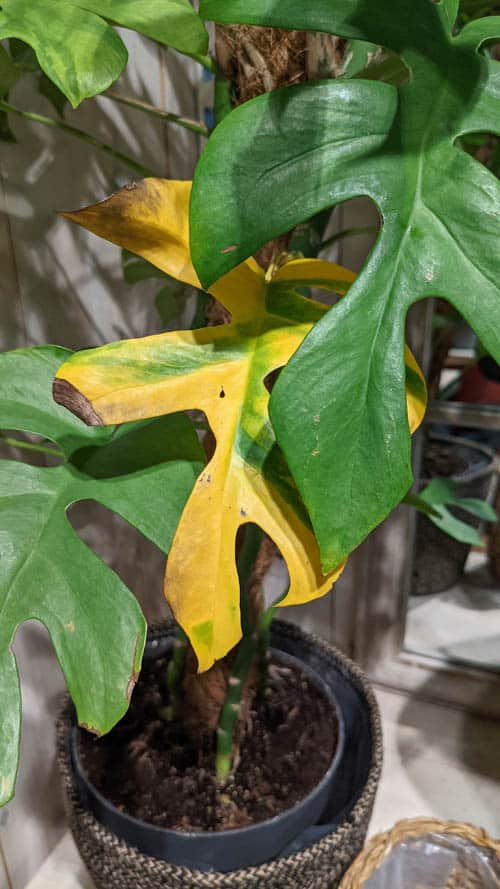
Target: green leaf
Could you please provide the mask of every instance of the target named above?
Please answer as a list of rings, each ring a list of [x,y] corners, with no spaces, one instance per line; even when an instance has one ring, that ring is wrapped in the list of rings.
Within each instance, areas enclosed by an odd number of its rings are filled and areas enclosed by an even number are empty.
[[[120,579],[82,542],[68,521],[67,510],[72,503],[92,499],[115,511],[167,552],[184,506],[203,461],[197,438],[186,416],[180,415],[108,430],[90,429],[51,400],[52,379],[62,361],[72,356],[69,351],[53,347],[0,354],[0,422],[2,426],[51,436],[72,457],[67,463],[46,469],[14,461],[0,461],[0,670],[0,804],[7,802],[14,792],[20,729],[20,698],[18,677],[11,645],[20,622],[36,618],[47,627],[81,723],[100,733],[107,731],[124,715],[141,661],[146,626],[137,601]],[[32,400],[26,396],[30,381],[36,391]],[[26,378],[24,387],[17,382],[19,377]]]
[[[197,169],[192,202],[192,254],[200,278],[206,286],[265,243],[321,210],[362,194],[371,198],[379,209],[384,223],[376,244],[348,297],[317,324],[279,377],[269,408],[275,432],[310,514],[321,547],[323,568],[329,569],[357,546],[402,498],[411,485],[410,438],[405,416],[403,344],[406,315],[410,305],[427,296],[446,297],[470,324],[491,354],[500,360],[500,255],[498,251],[500,184],[491,173],[459,148],[456,141],[467,132],[499,132],[500,119],[500,65],[481,52],[482,43],[500,35],[500,17],[475,21],[454,38],[453,29],[459,4],[455,1],[402,0],[395,6],[382,0],[319,0],[306,4],[298,0],[202,0],[202,14],[216,20],[322,31],[375,43],[398,53],[412,76],[400,89],[376,81],[350,80],[302,85],[262,96],[236,109],[213,133]]]
[[[205,54],[208,50],[208,34],[202,21],[188,0],[70,0],[73,4],[92,12],[114,23],[137,31],[161,43],[187,54]]]
[[[98,444],[108,442],[113,436],[113,427],[92,428],[88,427],[65,409],[53,402],[50,394],[54,375],[60,365],[71,356],[72,351],[56,346],[43,346],[33,348],[21,349],[0,354],[0,428],[19,430],[26,432],[35,432],[59,444],[66,457],[70,457],[72,453],[86,444]]]
[[[455,517],[445,505],[438,508],[439,516],[429,516],[430,520],[441,530],[459,542],[481,547],[485,547],[483,541],[475,528]]]
[[[455,498],[451,501],[454,506],[460,507],[464,511],[484,521],[491,522],[496,522],[498,519],[497,515],[493,507],[485,501],[474,498]]]
[[[99,2],[88,0],[3,0],[0,4],[0,38],[18,38],[33,48],[40,66],[47,76],[76,108],[83,99],[102,93],[119,77],[127,61],[127,51],[121,39],[108,22],[130,28],[185,53],[201,54],[207,51],[208,36],[201,19],[187,0],[103,0]]]
[[[493,507],[486,501],[475,498],[457,497],[456,492],[456,484],[452,479],[434,478],[420,493],[420,498],[430,505],[454,505],[482,520],[492,522],[497,521],[497,516]]]
[[[67,97],[75,108],[84,99],[104,91],[119,77],[127,61],[127,52],[120,38],[103,19],[84,11],[64,0],[19,0],[3,0],[0,15],[0,38],[17,37],[32,46],[43,71]]]
[[[374,43],[398,50],[408,46],[420,46],[422,33],[429,29],[429,25],[444,26],[449,31],[454,24],[458,15],[459,0],[442,0],[436,13],[429,7],[435,0],[399,0],[397,7],[382,0],[316,0],[306,4],[298,0],[254,0],[250,3],[245,0],[200,0],[200,12],[203,18],[228,23],[243,23],[290,29],[298,29],[334,33],[340,36]],[[427,33],[429,47],[439,39],[439,34]]]
[[[475,528],[460,519],[450,511],[449,507],[457,507],[484,521],[497,521],[496,511],[486,502],[475,498],[461,498],[456,496],[456,485],[451,479],[435,478],[417,495],[407,495],[404,499],[407,504],[426,514],[435,525],[457,541],[483,547],[483,541]]]

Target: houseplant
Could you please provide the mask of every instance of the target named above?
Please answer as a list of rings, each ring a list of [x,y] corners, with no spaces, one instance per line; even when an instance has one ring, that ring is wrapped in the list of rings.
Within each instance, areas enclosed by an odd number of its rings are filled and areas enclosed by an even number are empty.
[[[338,82],[302,85],[252,100],[227,116],[211,138],[196,175],[191,220],[192,251],[201,281],[224,303],[233,316],[230,326],[109,346],[71,357],[56,370],[56,399],[93,424],[134,421],[175,410],[202,407],[214,428],[217,444],[211,468],[203,471],[180,518],[167,567],[167,592],[177,618],[188,633],[202,669],[222,658],[240,640],[239,590],[234,551],[236,526],[253,521],[275,536],[291,568],[290,602],[312,598],[329,588],[346,556],[406,493],[410,486],[409,431],[423,418],[423,383],[409,354],[404,365],[403,322],[410,302],[437,292],[455,301],[493,355],[499,356],[496,257],[490,247],[497,224],[495,206],[499,187],[491,174],[451,146],[456,137],[471,129],[496,129],[494,82],[497,66],[475,49],[497,33],[498,20],[477,21],[452,39],[457,3],[404,3],[389,15],[383,3],[344,2],[334,8],[324,0],[309,4],[205,0],[201,12],[209,17],[289,28],[321,29],[344,37],[388,46],[405,64],[395,68],[402,85],[353,77]],[[332,203],[360,193],[372,195],[384,214],[384,228],[366,268],[347,295],[331,312],[298,293],[297,288],[318,285],[342,292],[350,277],[333,265],[273,254],[265,274],[246,256]],[[173,276],[198,284],[188,248],[188,185],[149,180],[119,193],[104,204],[73,215],[78,222],[163,266]],[[221,508],[232,533],[224,540],[218,512],[215,528],[226,554],[218,561],[203,530],[183,539],[188,517],[209,514],[215,503]],[[438,193],[447,215],[443,224],[423,207],[423,187],[430,202]],[[267,414],[268,395],[263,379],[286,364],[271,396],[271,426]],[[457,175],[476,196],[476,204],[463,200],[454,187]],[[86,720],[95,727],[108,728],[114,715]],[[319,551],[295,485],[301,493],[319,543]],[[246,634],[239,651],[256,645],[253,633]],[[335,128],[333,142],[324,129],[329,120]],[[404,395],[405,382],[409,388],[409,411]],[[235,709],[228,720],[233,734]],[[257,637],[265,637],[265,620]]]
[[[462,437],[431,433],[427,437],[422,464],[423,470],[420,485],[423,489],[416,495],[407,496],[406,501],[414,505],[421,513],[417,518],[414,556],[410,591],[412,595],[425,595],[447,590],[461,578],[472,545],[481,548],[485,546],[478,530],[482,522],[497,522],[497,514],[487,498],[494,494],[494,453],[491,449]],[[430,505],[434,512],[425,510]]]

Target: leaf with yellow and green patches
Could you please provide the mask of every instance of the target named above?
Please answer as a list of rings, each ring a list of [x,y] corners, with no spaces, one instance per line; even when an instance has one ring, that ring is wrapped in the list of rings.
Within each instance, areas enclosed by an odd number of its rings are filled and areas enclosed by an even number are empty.
[[[254,523],[273,539],[286,561],[290,578],[289,590],[280,605],[308,602],[326,593],[341,573],[343,564],[324,576],[318,549],[305,509],[275,439],[268,413],[269,393],[265,383],[268,376],[285,365],[313,327],[324,315],[328,307],[298,294],[299,287],[316,286],[345,294],[355,275],[335,264],[318,260],[292,260],[266,276],[252,258],[218,281],[210,291],[231,313],[230,325],[175,332],[115,343],[73,355],[59,370],[54,386],[55,400],[71,408],[93,426],[148,418],[193,408],[205,412],[216,440],[215,454],[199,477],[180,520],[168,560],[164,591],[177,619],[192,641],[202,671],[227,653],[241,639],[239,583],[235,559],[236,534],[241,524]],[[189,252],[188,209],[191,183],[149,179],[130,189],[123,189],[103,203],[69,215],[75,222],[141,256],[177,279],[199,287]],[[407,356],[410,382],[409,421],[414,429],[421,421],[425,408],[425,387],[412,357]]]

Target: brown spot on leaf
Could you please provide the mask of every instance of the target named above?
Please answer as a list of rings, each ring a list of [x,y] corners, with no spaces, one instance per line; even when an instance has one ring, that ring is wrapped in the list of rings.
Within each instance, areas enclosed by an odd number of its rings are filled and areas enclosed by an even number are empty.
[[[137,660],[137,653],[140,639],[139,636],[136,636],[132,662],[132,673],[127,685],[127,690],[126,692],[128,704],[130,704],[132,694],[138,679],[139,675],[139,671],[135,669],[135,667]]]
[[[99,732],[95,727],[88,724],[84,722],[80,722],[79,724],[81,728],[85,729],[88,732],[94,735],[99,738],[100,737],[102,737],[102,732]]]
[[[55,378],[53,385],[53,397],[55,401],[65,407],[85,422],[88,426],[97,426],[104,425],[102,419],[85,396],[69,382],[63,379]]]
[[[221,250],[221,254],[227,254],[235,251],[236,250],[238,245],[231,245]]]

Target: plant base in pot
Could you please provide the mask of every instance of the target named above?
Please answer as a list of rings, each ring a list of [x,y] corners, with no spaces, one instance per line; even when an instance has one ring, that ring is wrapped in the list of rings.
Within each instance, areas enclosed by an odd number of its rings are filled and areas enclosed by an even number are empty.
[[[273,626],[272,645],[276,649],[301,660],[307,670],[316,671],[333,691],[345,729],[345,747],[338,766],[335,781],[316,824],[304,830],[282,850],[279,856],[266,863],[227,872],[222,869],[209,871],[178,865],[142,853],[105,827],[85,805],[70,753],[71,722],[67,710],[59,725],[60,758],[72,831],[83,858],[97,886],[107,889],[158,889],[162,887],[181,887],[187,889],[202,887],[250,887],[277,887],[291,889],[334,889],[345,870],[363,845],[380,774],[382,754],[380,724],[376,702],[363,674],[358,668],[327,644],[293,626],[277,621]]]

